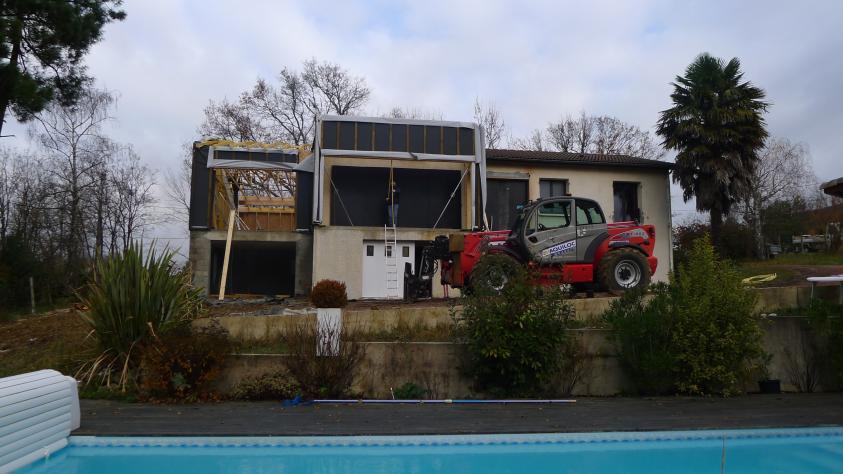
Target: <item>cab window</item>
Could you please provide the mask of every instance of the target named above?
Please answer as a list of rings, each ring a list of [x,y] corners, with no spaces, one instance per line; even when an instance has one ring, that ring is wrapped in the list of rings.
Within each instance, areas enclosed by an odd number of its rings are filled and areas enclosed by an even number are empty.
[[[542,204],[532,214],[528,223],[528,234],[540,231],[552,230],[569,226],[571,222],[571,201],[555,201]]]
[[[600,208],[595,201],[577,201],[577,225],[600,224],[605,223],[605,219]]]

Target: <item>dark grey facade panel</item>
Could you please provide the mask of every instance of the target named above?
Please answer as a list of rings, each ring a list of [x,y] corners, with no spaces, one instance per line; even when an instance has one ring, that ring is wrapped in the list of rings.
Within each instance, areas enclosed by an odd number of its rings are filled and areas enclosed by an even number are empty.
[[[339,122],[333,121],[323,121],[322,138],[322,148],[330,149],[334,149],[338,148],[338,132]]]
[[[297,154],[285,153],[274,151],[247,150],[243,149],[239,150],[226,150],[214,149],[214,159],[219,160],[241,160],[267,162],[283,163],[297,163]]]
[[[194,229],[205,229],[209,228],[211,199],[211,190],[213,187],[213,172],[207,167],[208,155],[208,147],[196,148],[194,146],[191,174],[190,200],[189,219],[189,228]]]
[[[454,127],[443,127],[443,140],[442,138],[443,146],[442,153],[446,155],[457,155],[457,129]]]
[[[424,153],[424,126],[420,125],[409,125],[409,151],[413,153]]]
[[[339,140],[338,149],[351,150],[355,150],[355,130],[356,122],[340,122],[339,125],[340,128],[339,133]]]
[[[344,226],[374,226],[381,227],[387,223],[386,204],[390,168],[356,167],[333,166],[332,173],[333,180],[331,206],[331,225]],[[432,228],[460,179],[460,171],[438,170],[394,169],[394,178],[399,189],[398,227]],[[450,229],[459,229],[461,225],[460,209],[462,204],[461,193],[458,192],[445,211],[437,228]]]
[[[385,123],[374,123],[374,151],[390,151],[390,125]]]
[[[296,229],[312,229],[313,186],[313,174],[306,172],[296,172],[296,194],[295,198],[296,220]]]
[[[441,154],[441,145],[442,127],[426,126],[425,148],[425,152],[429,154]]]
[[[404,152],[408,151],[408,129],[407,125],[401,124],[393,124],[391,127],[392,132],[391,147],[391,151]]]
[[[357,150],[372,150],[372,143],[373,141],[372,136],[373,124],[369,122],[357,122]]]
[[[472,155],[475,153],[474,140],[474,129],[462,127],[459,128],[459,155]]]

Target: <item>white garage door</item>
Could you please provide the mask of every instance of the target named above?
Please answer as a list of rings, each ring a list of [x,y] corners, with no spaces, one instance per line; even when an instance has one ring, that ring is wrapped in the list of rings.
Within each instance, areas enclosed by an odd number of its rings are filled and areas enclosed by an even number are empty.
[[[403,298],[403,279],[405,263],[409,263],[414,271],[415,253],[415,243],[398,241],[396,250],[392,248],[392,244],[386,244],[382,241],[363,241],[363,267],[362,298]]]

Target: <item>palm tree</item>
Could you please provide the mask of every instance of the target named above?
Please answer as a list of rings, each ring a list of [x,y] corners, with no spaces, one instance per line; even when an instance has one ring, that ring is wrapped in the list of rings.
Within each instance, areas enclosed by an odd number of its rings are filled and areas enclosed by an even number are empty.
[[[663,138],[663,146],[677,151],[673,180],[681,185],[685,202],[695,196],[697,211],[710,213],[712,241],[718,245],[724,215],[728,215],[733,205],[747,195],[752,186],[752,176],[758,159],[758,150],[763,147],[767,132],[762,114],[767,108],[764,91],[743,79],[739,60],[735,57],[727,63],[704,52],[688,66],[684,76],[676,76],[671,96],[674,106],[661,112],[656,132]]]

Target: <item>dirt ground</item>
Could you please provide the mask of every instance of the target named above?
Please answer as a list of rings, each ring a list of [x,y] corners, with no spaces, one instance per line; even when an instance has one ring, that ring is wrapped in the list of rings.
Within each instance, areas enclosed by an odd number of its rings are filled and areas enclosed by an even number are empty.
[[[73,308],[50,311],[41,315],[25,317],[11,322],[0,323],[0,377],[37,370],[49,368],[60,370],[68,370],[83,358],[83,354],[91,349],[93,341],[88,336],[90,329]]]
[[[742,264],[738,266],[743,276],[751,276],[765,274],[776,273],[777,277],[775,280],[755,285],[761,287],[802,286],[808,286],[811,284],[805,278],[815,276],[827,276],[843,274],[843,264],[839,265],[807,265],[785,264],[777,264],[773,261],[768,262],[757,262]]]

